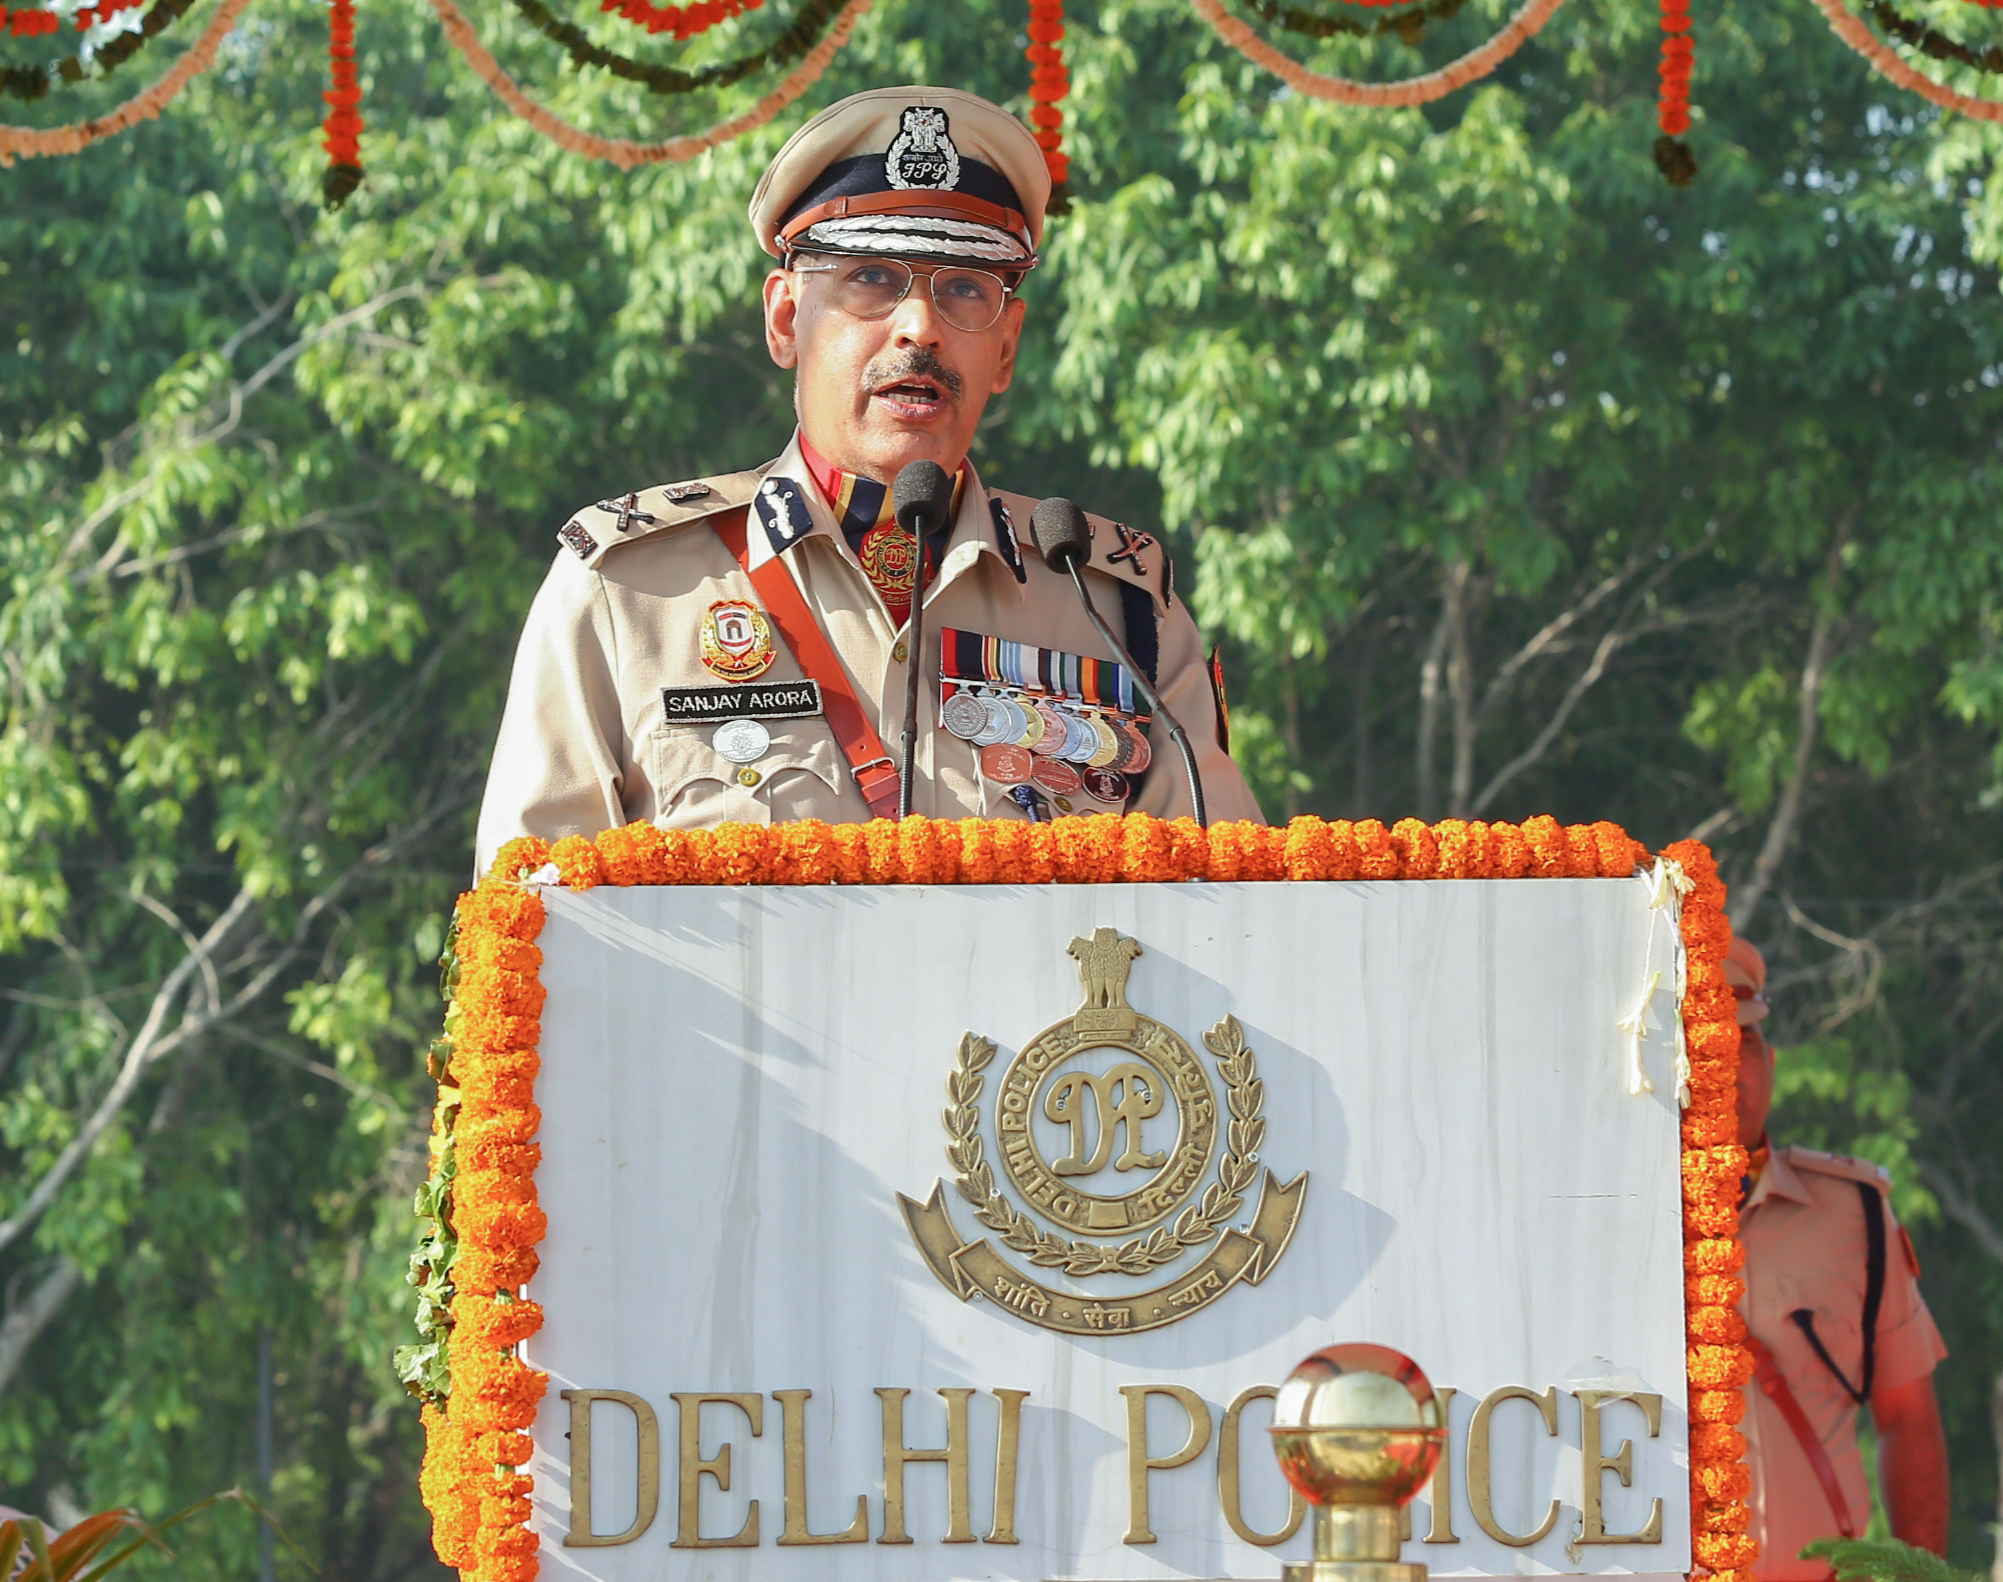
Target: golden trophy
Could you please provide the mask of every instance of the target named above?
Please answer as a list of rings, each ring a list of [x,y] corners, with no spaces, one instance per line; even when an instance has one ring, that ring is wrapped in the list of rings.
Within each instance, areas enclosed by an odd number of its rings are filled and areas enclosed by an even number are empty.
[[[1423,1371],[1409,1357],[1382,1345],[1355,1343],[1329,1346],[1302,1361],[1278,1392],[1272,1429],[1276,1456],[1286,1478],[1314,1508],[1312,1560],[1283,1565],[1283,1582],[1426,1582],[1427,1567],[1400,1561],[1403,1510],[1430,1478],[1448,1436],[1440,1404]]]

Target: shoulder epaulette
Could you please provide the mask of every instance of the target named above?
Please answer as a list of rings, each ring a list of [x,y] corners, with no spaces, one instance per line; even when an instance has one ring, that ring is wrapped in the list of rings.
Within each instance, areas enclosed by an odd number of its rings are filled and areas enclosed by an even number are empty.
[[[1876,1187],[1881,1191],[1889,1191],[1891,1183],[1889,1173],[1885,1168],[1871,1161],[1788,1144],[1780,1150],[1794,1168],[1808,1172],[1864,1182]]]
[[[1091,568],[1146,591],[1164,612],[1173,604],[1173,565],[1157,536],[1098,515],[1086,514],[1092,537]],[[1033,540],[1031,518],[1038,501],[1009,491],[990,490],[991,499],[1000,502],[1012,520],[1021,555],[1032,561],[1041,562]]]
[[[556,535],[559,542],[582,560],[588,569],[595,569],[609,551],[747,504],[752,500],[765,469],[760,469],[658,486],[600,501],[573,514]]]

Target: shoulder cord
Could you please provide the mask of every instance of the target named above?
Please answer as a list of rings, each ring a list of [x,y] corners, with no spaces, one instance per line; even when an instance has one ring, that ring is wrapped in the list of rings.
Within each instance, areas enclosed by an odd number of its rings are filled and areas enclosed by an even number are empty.
[[[740,507],[711,519],[716,534],[755,586],[776,629],[805,674],[822,688],[827,721],[846,757],[856,783],[877,818],[896,817],[899,775],[852,689],[844,669],[782,559],[775,555],[754,570],[749,565],[747,508]]]
[[[1799,1327],[1823,1363],[1858,1407],[1867,1404],[1872,1391],[1875,1372],[1875,1333],[1883,1295],[1886,1273],[1886,1236],[1882,1193],[1868,1182],[1856,1182],[1863,1208],[1867,1241],[1867,1284],[1862,1313],[1862,1350],[1860,1382],[1854,1387],[1815,1331],[1812,1309],[1796,1309],[1787,1316]]]

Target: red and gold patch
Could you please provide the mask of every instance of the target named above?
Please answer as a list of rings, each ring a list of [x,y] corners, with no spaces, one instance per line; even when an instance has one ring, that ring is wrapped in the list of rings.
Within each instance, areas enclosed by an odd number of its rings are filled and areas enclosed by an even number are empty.
[[[700,656],[703,664],[713,673],[730,681],[745,681],[759,676],[773,664],[776,654],[770,625],[764,613],[754,604],[739,599],[713,602],[703,616],[700,634]]]

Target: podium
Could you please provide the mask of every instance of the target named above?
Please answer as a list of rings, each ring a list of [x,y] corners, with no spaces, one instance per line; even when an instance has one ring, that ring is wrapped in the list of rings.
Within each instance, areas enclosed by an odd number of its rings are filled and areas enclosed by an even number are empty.
[[[1689,1123],[1719,1114],[1717,1030],[1716,962],[1723,938],[1681,867],[1611,843],[1595,877],[1285,879],[1296,830],[1260,833],[1272,877],[1246,877],[1192,882],[1119,882],[1122,830],[1097,882],[787,883],[787,834],[744,836],[767,883],[616,883],[676,866],[691,840],[630,831],[515,855],[460,907],[460,980],[448,1087],[456,1232],[450,1401],[428,1410],[427,1490],[443,1554],[471,1576],[808,1582],[995,1577],[1103,1582],[1274,1577],[1307,1539],[1268,1442],[1274,1389],[1301,1356],[1333,1340],[1373,1340],[1420,1358],[1444,1402],[1449,1448],[1413,1512],[1405,1557],[1446,1575],[1685,1575],[1730,1501],[1729,1476],[1692,1486],[1694,1319],[1685,1313],[1687,1245],[1730,1244],[1685,1203]],[[706,847],[683,875],[743,871],[743,851]],[[954,825],[923,848],[951,863]],[[1313,861],[1340,865],[1333,825]]]

